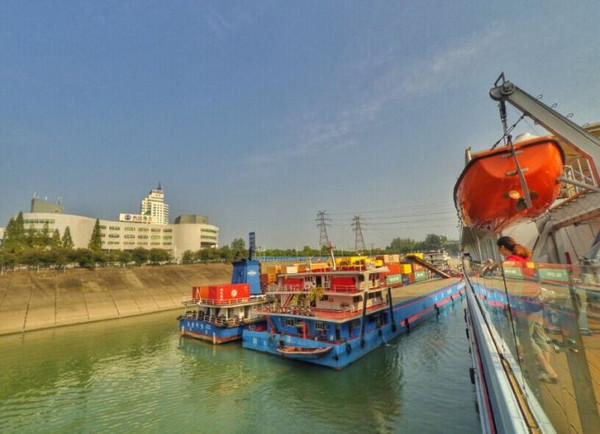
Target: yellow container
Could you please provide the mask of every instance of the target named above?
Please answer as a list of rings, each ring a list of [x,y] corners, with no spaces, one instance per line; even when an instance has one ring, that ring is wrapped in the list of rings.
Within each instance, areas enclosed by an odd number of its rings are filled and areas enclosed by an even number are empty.
[[[408,274],[412,273],[412,265],[408,263],[401,263],[400,266],[400,273],[403,274]]]

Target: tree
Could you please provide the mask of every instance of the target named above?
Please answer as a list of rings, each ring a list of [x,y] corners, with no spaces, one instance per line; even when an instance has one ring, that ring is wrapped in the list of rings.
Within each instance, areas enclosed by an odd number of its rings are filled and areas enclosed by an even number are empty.
[[[90,269],[95,267],[94,256],[93,252],[89,249],[80,248],[72,252],[73,261],[78,263],[80,267],[86,268],[90,268]]]
[[[38,268],[42,264],[44,260],[43,255],[43,251],[40,249],[29,249],[24,252],[21,260],[23,264],[32,266]]]
[[[88,247],[90,250],[95,252],[98,251],[102,250],[102,245],[101,230],[100,226],[99,219],[97,219],[89,242]]]
[[[16,265],[17,261],[16,255],[12,252],[7,251],[3,250],[0,250],[0,275],[2,271],[3,272],[5,267],[13,267]]]
[[[187,250],[183,253],[182,258],[182,263],[185,264],[191,264],[193,263],[195,258],[195,254],[190,250]]]
[[[420,250],[426,251],[431,250],[438,250],[442,249],[443,244],[447,241],[447,237],[440,235],[432,234],[428,234],[425,239],[420,245]]]
[[[67,226],[63,235],[62,240],[62,247],[69,250],[73,249],[74,245],[70,232],[70,230],[69,226]]]
[[[11,218],[6,228],[3,245],[3,249],[8,252],[15,253],[19,253],[27,248],[26,231],[25,233],[24,222],[22,212],[20,212],[16,219]]]
[[[124,267],[131,262],[133,262],[133,256],[131,252],[127,250],[123,250],[125,251],[116,251],[118,252],[117,261]]]
[[[166,262],[170,260],[170,255],[168,251],[164,249],[158,248],[154,248],[150,250],[149,255],[149,259],[152,264],[159,264],[162,262]]]
[[[39,247],[43,249],[50,248],[52,239],[50,234],[49,223],[46,221],[41,231],[37,231],[34,235],[34,247]]]
[[[388,249],[393,252],[400,253],[406,253],[416,250],[417,241],[407,238],[396,238],[392,240],[392,241]]]
[[[241,238],[235,238],[231,243],[230,248],[233,250],[245,250],[245,241]]]
[[[139,247],[131,251],[133,261],[135,261],[136,265],[140,266],[148,262],[149,256],[149,252],[147,249]]]
[[[50,245],[52,249],[57,249],[63,246],[62,245],[62,244],[59,231],[58,229],[55,229],[52,236]]]

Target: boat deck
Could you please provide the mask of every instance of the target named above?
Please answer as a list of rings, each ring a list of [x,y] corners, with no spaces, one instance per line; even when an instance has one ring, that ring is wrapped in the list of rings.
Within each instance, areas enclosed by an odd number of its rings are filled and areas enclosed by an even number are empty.
[[[451,285],[455,285],[461,281],[461,278],[451,277],[453,278],[442,278],[430,280],[392,289],[393,303],[397,303],[415,298]]]
[[[576,433],[597,432],[598,415],[600,414],[600,310],[588,305],[586,311],[580,313],[580,320],[585,317],[587,329],[583,328],[580,334],[577,330],[582,324],[573,324],[573,321],[565,321],[561,328],[546,331],[547,342],[550,348],[550,363],[558,376],[558,381],[554,383],[543,382],[538,378],[541,368],[531,353],[523,348],[521,368],[525,380],[556,430],[561,433],[566,432]],[[560,306],[570,306],[568,290],[564,285],[543,282],[544,289],[556,291],[557,297],[556,303]],[[537,288],[539,284],[523,281],[510,281],[510,295],[532,294],[526,289]],[[597,288],[586,288],[591,293],[597,292]],[[568,330],[568,324],[574,325],[576,330]]]
[[[576,353],[558,344],[551,354],[551,362],[558,376],[558,382],[554,384],[538,382],[537,398],[547,413],[557,432],[590,432],[590,424],[595,422],[593,417],[586,420],[586,415],[589,411],[589,406],[596,407],[596,411],[600,414],[600,317],[593,317],[588,314],[588,324],[591,335],[587,336],[582,336],[584,351]],[[549,338],[562,342],[562,337],[556,335],[548,334]],[[591,382],[586,377],[585,369],[580,369],[582,365],[588,367]],[[530,379],[530,384],[538,379]]]

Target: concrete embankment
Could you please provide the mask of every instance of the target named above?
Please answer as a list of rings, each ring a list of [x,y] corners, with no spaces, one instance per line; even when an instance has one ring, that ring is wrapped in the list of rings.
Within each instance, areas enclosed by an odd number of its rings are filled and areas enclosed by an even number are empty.
[[[81,323],[126,317],[182,308],[182,299],[191,296],[191,286],[230,282],[232,268],[230,264],[192,265],[114,269],[80,270],[32,272],[11,272],[0,276],[0,335]]]

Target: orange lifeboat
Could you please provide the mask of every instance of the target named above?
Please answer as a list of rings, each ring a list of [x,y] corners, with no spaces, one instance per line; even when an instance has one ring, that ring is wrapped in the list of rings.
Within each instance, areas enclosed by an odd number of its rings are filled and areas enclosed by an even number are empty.
[[[511,223],[540,216],[556,199],[560,190],[560,185],[557,179],[562,175],[565,158],[564,153],[558,142],[550,136],[544,136],[514,144],[515,153],[522,171],[531,197],[532,207],[526,208],[523,190],[512,153],[509,146],[474,154],[459,177],[454,189],[455,206],[462,216],[463,222],[467,226],[498,232]]]

